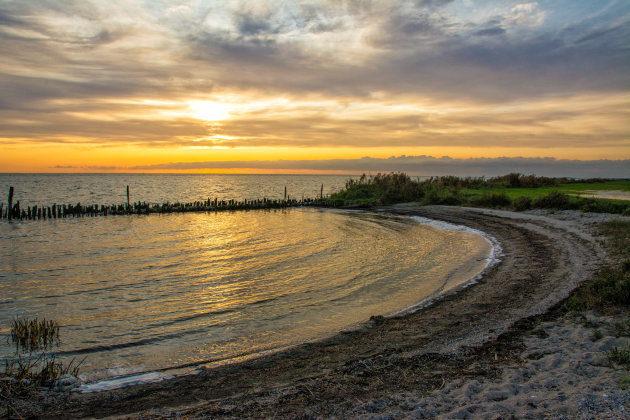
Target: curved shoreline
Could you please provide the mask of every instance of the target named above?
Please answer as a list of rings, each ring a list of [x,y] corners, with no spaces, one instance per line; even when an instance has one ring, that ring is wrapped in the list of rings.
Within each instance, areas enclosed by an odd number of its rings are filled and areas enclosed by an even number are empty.
[[[202,369],[211,369],[228,364],[240,363],[247,360],[257,359],[274,353],[285,352],[303,344],[324,341],[338,334],[364,328],[370,323],[368,316],[360,318],[348,325],[336,329],[332,329],[327,333],[314,337],[307,337],[300,341],[262,349],[254,353],[247,352],[190,362],[182,365],[164,367],[152,370],[147,370],[116,376],[107,377],[90,382],[84,382],[77,388],[72,389],[73,392],[88,393],[108,391],[125,387],[159,382],[181,376],[188,376],[197,374]],[[463,262],[456,262],[457,266],[465,269],[465,274],[456,275],[457,280],[452,279],[452,275],[444,277],[444,283],[438,288],[420,300],[406,306],[384,311],[382,317],[387,318],[398,317],[415,312],[435,303],[446,293],[450,292],[454,293],[472,285],[484,275],[491,267],[500,262],[501,247],[498,241],[493,237],[484,232],[461,225],[454,224],[416,216],[396,216],[389,212],[357,210],[339,210],[335,209],[330,211],[342,214],[346,212],[357,213],[362,213],[375,216],[384,214],[393,217],[401,217],[408,218],[417,224],[444,231],[451,231],[478,236],[484,241],[488,249],[487,257],[475,261],[485,261],[485,266],[479,270],[474,264],[473,259],[462,257]],[[376,309],[371,315],[378,313]]]
[[[490,255],[486,258],[487,262],[486,266],[480,271],[473,276],[462,282],[456,284],[450,287],[434,296],[430,296],[423,299],[417,303],[387,315],[388,318],[403,316],[414,313],[434,304],[448,294],[453,294],[468,287],[472,286],[501,261],[498,257],[503,255],[501,245],[497,239],[485,232],[465,226],[431,219],[420,216],[410,216],[413,220],[439,229],[452,230],[459,230],[480,236],[490,244]]]
[[[490,268],[474,286],[448,292],[430,306],[415,312],[389,318],[375,317],[366,327],[341,333],[321,342],[305,344],[289,350],[236,364],[205,370],[194,376],[181,377],[154,384],[147,384],[93,394],[56,394],[32,402],[25,408],[24,414],[43,417],[86,417],[125,416],[158,408],[163,410],[180,409],[191,415],[210,413],[215,417],[239,417],[302,414],[309,404],[317,407],[317,401],[325,401],[337,410],[346,400],[372,398],[408,387],[432,389],[440,386],[438,374],[425,375],[420,383],[412,376],[407,378],[405,372],[441,372],[458,357],[465,358],[475,348],[498,337],[518,321],[544,312],[567,296],[577,285],[590,278],[604,254],[592,237],[576,228],[575,224],[541,216],[488,210],[433,206],[420,208],[400,206],[381,209],[394,214],[419,216],[467,226],[490,234],[500,242],[503,249],[502,262]],[[368,383],[361,374],[380,366],[388,367]],[[267,414],[258,412],[261,397]],[[232,409],[215,410],[227,402]]]

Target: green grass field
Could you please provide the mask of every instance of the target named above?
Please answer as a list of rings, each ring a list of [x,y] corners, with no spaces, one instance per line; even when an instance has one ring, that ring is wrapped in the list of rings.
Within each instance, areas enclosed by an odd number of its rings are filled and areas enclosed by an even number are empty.
[[[522,196],[528,197],[534,200],[546,195],[555,190],[566,194],[586,197],[589,196],[588,192],[595,191],[613,191],[630,192],[630,180],[618,180],[593,183],[578,183],[532,188],[489,187],[475,188],[462,188],[461,193],[468,196],[481,196],[484,194],[499,194],[504,193],[509,199],[513,200]],[[610,200],[613,201],[624,201],[622,200]]]

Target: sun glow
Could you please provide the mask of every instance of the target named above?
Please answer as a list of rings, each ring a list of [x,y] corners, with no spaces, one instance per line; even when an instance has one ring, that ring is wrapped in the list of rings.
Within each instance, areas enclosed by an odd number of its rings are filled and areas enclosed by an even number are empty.
[[[189,101],[190,115],[194,118],[209,121],[217,121],[229,119],[232,116],[230,112],[229,106],[218,102],[201,100]]]

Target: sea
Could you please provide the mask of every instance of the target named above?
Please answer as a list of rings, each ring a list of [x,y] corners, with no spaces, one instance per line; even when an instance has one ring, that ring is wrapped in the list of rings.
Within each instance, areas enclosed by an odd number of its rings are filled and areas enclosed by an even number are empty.
[[[46,220],[0,221],[0,365],[15,356],[15,347],[8,342],[12,320],[37,318],[57,321],[60,326],[60,342],[53,352],[63,363],[80,363],[81,392],[91,392],[197,372],[202,368],[243,360],[327,337],[368,322],[371,316],[411,311],[452,288],[471,281],[496,260],[498,245],[482,232],[420,218],[396,216],[384,212],[350,211],[311,208],[89,217]],[[293,198],[312,198],[342,189],[350,177],[335,175],[12,174],[0,174],[0,191],[3,196],[14,186],[14,202],[20,200],[21,205],[84,204],[120,204],[126,202],[126,189],[129,185],[131,200],[152,203],[201,201],[209,199],[280,199],[286,193]]]

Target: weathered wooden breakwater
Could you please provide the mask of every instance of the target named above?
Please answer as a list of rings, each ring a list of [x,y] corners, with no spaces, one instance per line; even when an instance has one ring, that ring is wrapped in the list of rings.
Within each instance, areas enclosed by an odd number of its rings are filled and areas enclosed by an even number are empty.
[[[7,206],[0,202],[0,219],[7,220],[51,220],[67,218],[94,217],[99,216],[143,214],[156,214],[190,212],[209,212],[239,210],[272,209],[311,206],[336,207],[344,204],[323,197],[323,185],[321,189],[320,198],[303,198],[299,200],[289,196],[285,187],[284,199],[262,199],[238,201],[234,200],[221,200],[217,198],[185,203],[176,202],[172,203],[168,202],[160,204],[141,202],[129,202],[129,189],[127,185],[127,204],[102,205],[96,204],[84,205],[80,203],[74,204],[53,204],[49,206],[33,206],[21,207],[19,200],[13,205],[14,188],[10,187]]]

